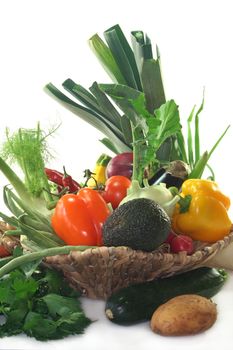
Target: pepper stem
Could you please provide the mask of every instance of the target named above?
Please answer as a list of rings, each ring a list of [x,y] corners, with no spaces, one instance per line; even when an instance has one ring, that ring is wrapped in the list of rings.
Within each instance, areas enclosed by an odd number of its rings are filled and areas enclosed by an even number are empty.
[[[69,176],[66,171],[65,166],[63,166],[63,172],[64,178],[67,178]]]
[[[180,207],[180,213],[186,213],[189,209],[191,203],[192,197],[191,195],[187,195],[184,197],[179,196],[180,198],[178,202],[178,203]]]
[[[92,172],[88,169],[85,169],[84,172],[84,178],[86,178],[86,180],[83,187],[87,187],[87,184],[90,179],[93,179],[95,183],[96,188],[98,189],[99,185],[98,187],[98,183],[94,176],[91,175],[96,175],[96,174]]]

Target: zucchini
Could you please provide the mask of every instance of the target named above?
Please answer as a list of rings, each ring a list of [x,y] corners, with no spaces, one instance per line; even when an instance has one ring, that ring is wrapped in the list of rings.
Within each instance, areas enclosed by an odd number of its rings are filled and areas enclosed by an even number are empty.
[[[133,324],[151,319],[153,313],[159,306],[175,296],[186,294],[197,294],[209,298],[218,293],[223,286],[227,278],[227,273],[221,269],[204,267],[167,278],[161,278],[153,281],[127,287],[118,291],[108,298],[106,303],[105,310],[106,316],[113,322],[117,324],[126,325]]]

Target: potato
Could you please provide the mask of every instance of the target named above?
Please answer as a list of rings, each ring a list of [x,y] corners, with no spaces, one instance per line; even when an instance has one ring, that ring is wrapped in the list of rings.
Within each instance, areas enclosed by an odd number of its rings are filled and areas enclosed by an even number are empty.
[[[213,302],[206,298],[196,295],[191,294],[189,295],[181,295],[173,298],[164,304],[163,304],[154,312],[150,323],[152,331],[153,331],[162,335],[171,336],[186,335],[195,334],[206,330],[212,326],[216,320],[217,316],[217,311],[216,306]]]

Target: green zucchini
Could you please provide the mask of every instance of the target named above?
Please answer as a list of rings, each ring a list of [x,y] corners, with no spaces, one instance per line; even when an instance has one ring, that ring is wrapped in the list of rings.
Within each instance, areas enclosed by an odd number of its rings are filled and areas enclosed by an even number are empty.
[[[175,296],[186,294],[197,294],[209,298],[218,293],[223,286],[227,278],[227,273],[221,269],[204,267],[167,278],[163,278],[137,285],[132,285],[115,293],[109,297],[106,303],[105,310],[106,315],[112,322],[123,325],[128,325],[133,324],[151,319],[153,313],[159,306]]]

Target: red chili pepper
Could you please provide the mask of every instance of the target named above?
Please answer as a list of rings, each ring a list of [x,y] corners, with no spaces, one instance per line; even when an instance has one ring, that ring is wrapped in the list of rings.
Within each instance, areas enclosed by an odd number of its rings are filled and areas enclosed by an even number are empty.
[[[72,177],[66,173],[65,168],[64,169],[64,174],[56,170],[55,170],[47,168],[44,169],[49,181],[53,182],[59,186],[68,188],[69,192],[74,193],[72,192],[77,192],[81,187],[79,184],[79,183],[72,179]],[[60,193],[60,189],[59,187],[59,191]]]
[[[64,174],[62,180],[63,186],[68,188],[69,192],[73,193],[79,191],[81,187],[71,176],[66,173],[65,167],[63,167],[64,171]]]
[[[72,245],[88,245],[99,246],[103,245],[102,238],[102,225],[110,214],[110,211],[106,203],[99,193],[93,189],[87,188],[83,188],[77,194],[66,194],[59,199],[52,217],[52,226],[57,235],[67,244]]]
[[[63,187],[63,174],[60,172],[59,171],[47,168],[44,169],[49,181],[53,182],[58,185]]]

